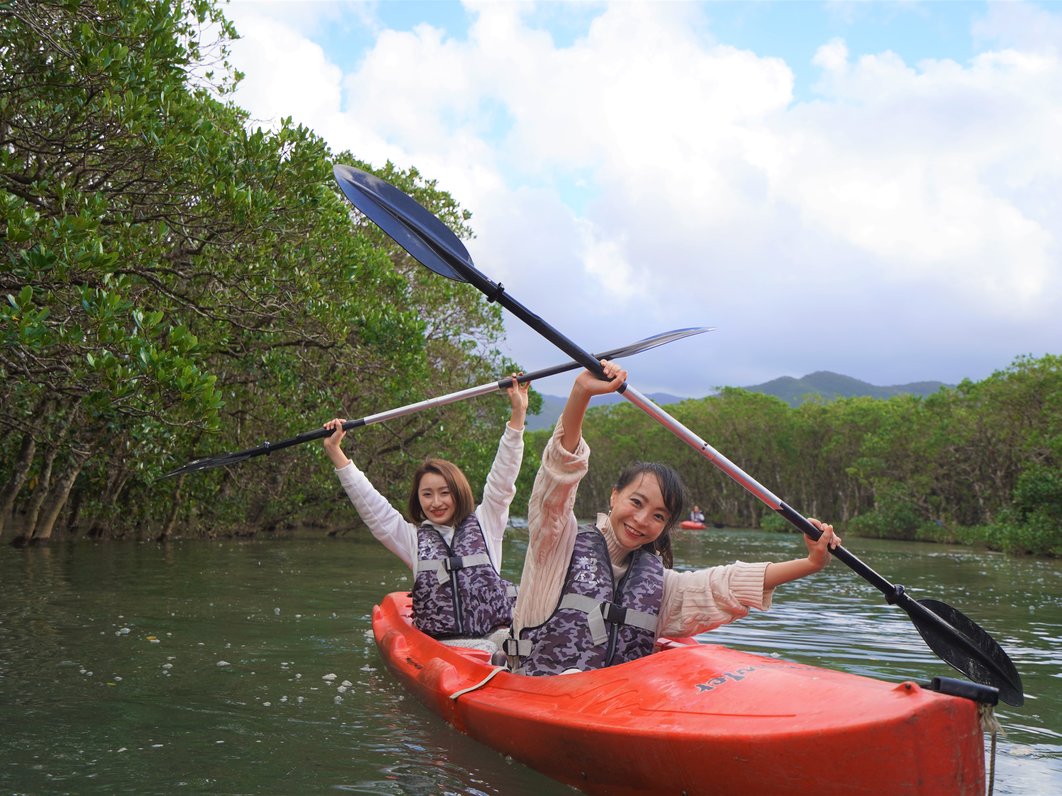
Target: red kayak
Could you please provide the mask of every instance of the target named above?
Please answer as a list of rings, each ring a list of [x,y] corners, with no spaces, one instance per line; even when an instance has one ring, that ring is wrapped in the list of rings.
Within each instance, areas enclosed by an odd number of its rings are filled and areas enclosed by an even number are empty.
[[[685,520],[680,522],[680,526],[682,529],[695,530],[702,530],[706,528],[705,523],[691,520]]]
[[[984,744],[976,703],[926,690],[913,682],[892,683],[696,642],[692,639],[663,640],[660,651],[639,660],[597,671],[550,677],[526,677],[491,666],[486,653],[443,645],[412,627],[409,595],[393,592],[373,609],[373,629],[377,645],[389,669],[419,700],[465,734],[552,777],[590,794],[699,793],[768,796],[798,794],[832,796],[921,794],[981,796],[985,790]]]

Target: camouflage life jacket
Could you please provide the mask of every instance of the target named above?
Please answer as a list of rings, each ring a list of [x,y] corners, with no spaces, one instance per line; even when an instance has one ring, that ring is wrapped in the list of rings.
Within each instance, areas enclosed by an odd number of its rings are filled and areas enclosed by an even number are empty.
[[[433,638],[482,637],[501,627],[510,626],[515,596],[515,587],[500,576],[491,563],[485,538],[477,517],[473,512],[456,527],[450,546],[436,528],[427,522],[418,528],[418,559],[416,563],[413,593],[413,620],[416,627]]]
[[[520,630],[519,639],[507,639],[503,648],[514,660],[513,671],[529,675],[555,675],[570,669],[589,671],[636,659],[652,652],[656,637],[657,622],[663,595],[663,564],[657,556],[640,548],[633,552],[628,570],[619,583],[615,584],[605,537],[594,525],[579,528],[558,606],[544,624]]]

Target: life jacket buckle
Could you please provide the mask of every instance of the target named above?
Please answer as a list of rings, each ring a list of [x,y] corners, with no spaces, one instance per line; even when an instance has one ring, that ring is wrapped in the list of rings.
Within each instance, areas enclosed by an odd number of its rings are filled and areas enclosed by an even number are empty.
[[[530,639],[521,639],[510,636],[504,639],[501,644],[501,648],[504,653],[511,657],[525,657],[531,654],[533,645]]]
[[[627,609],[624,607],[611,602],[603,602],[601,605],[601,614],[605,620],[614,624],[625,624]]]

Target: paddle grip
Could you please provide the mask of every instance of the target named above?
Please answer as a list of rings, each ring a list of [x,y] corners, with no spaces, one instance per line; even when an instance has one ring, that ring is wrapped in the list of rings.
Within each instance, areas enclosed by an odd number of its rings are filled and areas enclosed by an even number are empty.
[[[331,436],[334,430],[322,428],[300,434],[293,438],[272,444],[266,443],[264,447],[269,447],[270,450],[278,450],[317,439],[322,439]],[[342,424],[342,428],[345,432],[366,424],[364,419],[347,420]]]
[[[980,703],[993,706],[997,705],[999,701],[999,689],[995,687],[941,676],[933,677],[931,682],[924,687],[936,692],[949,695],[962,697]]]
[[[842,546],[838,546],[830,551],[833,557],[841,561],[889,598],[895,598],[898,589],[902,594],[902,588],[894,585]],[[782,500],[776,510],[778,514],[797,529],[813,540],[818,540],[823,532],[817,528],[806,518]]]

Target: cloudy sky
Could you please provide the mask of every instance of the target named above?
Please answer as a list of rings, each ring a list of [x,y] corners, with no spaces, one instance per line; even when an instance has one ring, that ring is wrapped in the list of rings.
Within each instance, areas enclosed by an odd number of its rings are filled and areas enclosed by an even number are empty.
[[[477,267],[520,302],[588,350],[603,350],[682,326],[715,326],[718,330],[626,360],[638,389],[701,397],[720,385],[747,385],[828,369],[881,385],[985,378],[1020,356],[1062,352],[1062,4],[1028,2],[375,2],[234,0],[226,10],[243,38],[233,46],[233,63],[247,75],[234,99],[265,126],[287,115],[370,163],[415,166],[471,211],[476,238],[467,244]],[[507,313],[507,352],[530,371],[565,360],[552,346]],[[535,386],[550,394],[565,395],[572,376],[558,376]]]

